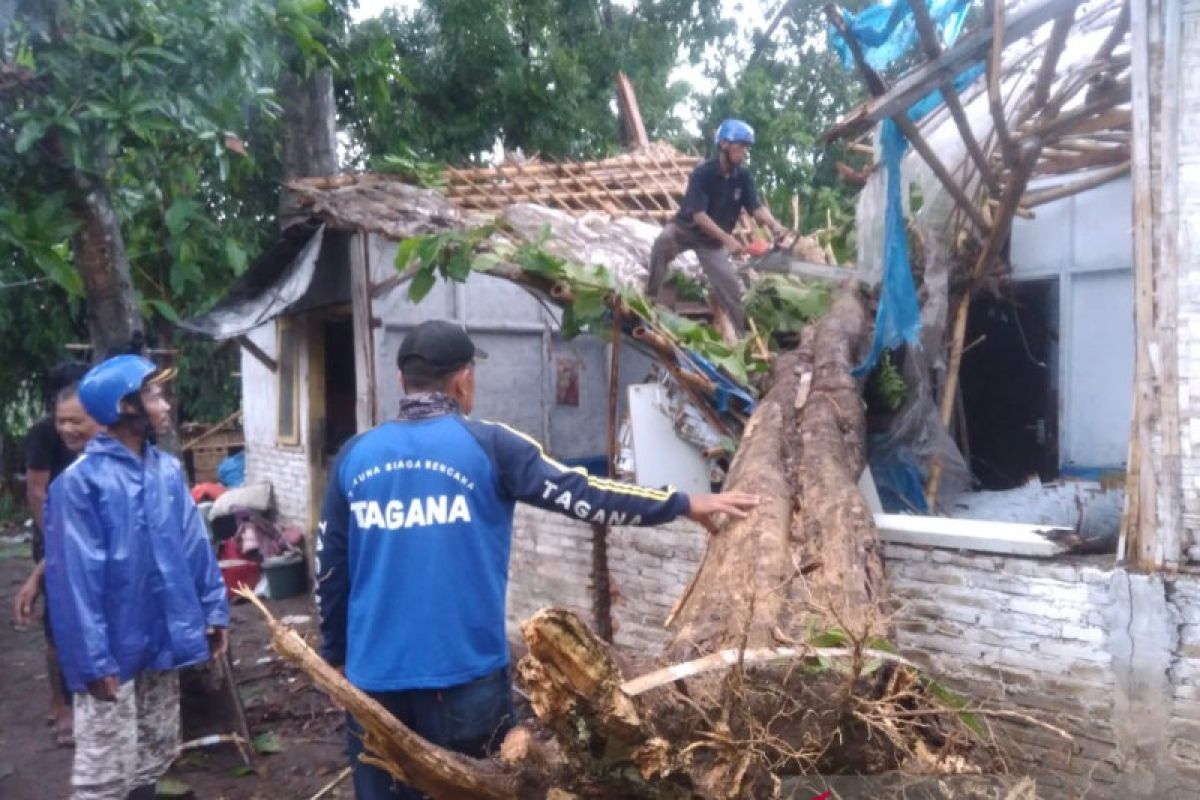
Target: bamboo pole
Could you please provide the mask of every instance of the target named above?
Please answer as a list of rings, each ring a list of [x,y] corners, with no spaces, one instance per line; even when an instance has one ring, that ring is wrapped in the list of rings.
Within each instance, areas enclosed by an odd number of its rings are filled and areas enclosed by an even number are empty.
[[[992,41],[987,66],[987,83],[989,108],[993,121],[993,128],[1004,163],[1015,170],[1017,163],[1017,155],[1015,146],[1009,131],[1003,98],[1000,89],[1000,76],[1003,69],[1003,52],[1005,44],[1005,17],[1004,0],[988,0],[985,7],[990,3],[990,13],[992,24]]]
[[[1039,191],[1026,194],[1021,202],[1022,206],[1030,208],[1077,194],[1102,185],[1129,173],[1130,169],[1130,160],[1124,162],[1100,171],[1080,180]]]
[[[1050,36],[1046,46],[1045,55],[1039,69],[1029,107],[1033,111],[1043,108],[1047,102],[1053,82],[1058,61],[1064,48],[1066,40],[1072,26],[1075,9],[1072,9],[1054,20]]]
[[[197,446],[202,442],[223,431],[242,414],[242,410],[239,408],[205,432],[197,436],[181,446],[180,451],[185,452]]]

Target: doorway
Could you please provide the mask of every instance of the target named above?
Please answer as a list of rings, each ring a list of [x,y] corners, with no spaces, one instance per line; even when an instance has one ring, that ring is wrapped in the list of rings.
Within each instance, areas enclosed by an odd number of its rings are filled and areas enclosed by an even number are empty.
[[[1000,490],[1018,487],[1033,477],[1051,482],[1058,474],[1058,402],[1059,280],[1053,279],[1009,282],[998,295],[980,296],[971,303],[966,341],[961,368],[962,416],[958,430],[961,446],[976,480],[983,489]]]
[[[324,403],[326,417],[323,448],[325,454],[330,460],[357,431],[356,402],[357,397],[352,319],[347,315],[325,318],[322,328],[324,359]]]

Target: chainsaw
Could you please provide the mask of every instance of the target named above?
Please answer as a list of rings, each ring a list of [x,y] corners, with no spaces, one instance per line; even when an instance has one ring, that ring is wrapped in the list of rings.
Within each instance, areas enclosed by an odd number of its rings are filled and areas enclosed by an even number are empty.
[[[780,239],[771,247],[761,240],[757,240],[746,247],[746,252],[752,256],[739,266],[739,272],[773,273],[798,277],[837,281],[853,277],[855,273],[852,269],[813,262],[797,258],[794,254],[794,247],[800,236],[798,231],[791,239],[790,244],[780,244]]]

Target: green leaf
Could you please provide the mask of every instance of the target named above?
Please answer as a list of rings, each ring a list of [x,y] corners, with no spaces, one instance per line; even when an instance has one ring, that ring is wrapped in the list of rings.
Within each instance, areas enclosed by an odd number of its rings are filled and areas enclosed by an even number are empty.
[[[431,267],[436,261],[443,245],[441,237],[435,235],[433,236],[421,237],[417,245],[416,254],[421,263],[425,267]]]
[[[42,139],[46,132],[46,125],[44,121],[40,119],[31,119],[24,124],[17,138],[14,148],[18,154],[24,154],[35,144]]]
[[[848,638],[844,631],[836,629],[830,629],[814,636],[808,640],[808,644],[812,647],[817,648],[826,648],[841,647],[845,645]]]
[[[892,654],[898,654],[898,649],[891,643],[887,640],[880,637],[876,637],[867,641],[866,646],[867,649],[875,650]]]
[[[423,237],[414,236],[401,241],[397,248],[394,260],[394,265],[396,269],[402,272],[409,267],[414,257]]]
[[[178,798],[182,798],[192,796],[193,792],[191,788],[185,783],[176,779],[164,777],[159,779],[155,787],[155,797]]]
[[[259,774],[254,768],[245,765],[241,765],[234,768],[230,771],[230,776],[237,778],[246,777]]]
[[[248,255],[234,239],[226,239],[224,245],[226,260],[235,274],[239,276],[244,272],[248,264]]]
[[[184,199],[174,202],[166,212],[164,220],[169,232],[173,236],[179,236],[186,227],[195,210],[195,205],[192,201]]]
[[[180,318],[176,310],[170,304],[163,300],[155,298],[146,298],[145,303],[156,311],[162,316],[173,324],[177,324]]]
[[[472,252],[468,243],[460,241],[450,255],[444,270],[445,277],[461,282],[468,278],[472,270]]]
[[[282,743],[276,733],[272,731],[268,731],[257,735],[253,739],[253,745],[256,751],[261,754],[275,754],[283,751],[283,747]]]
[[[431,269],[424,269],[415,275],[409,285],[408,294],[409,300],[414,303],[420,303],[433,287],[436,282],[436,277]]]
[[[582,324],[601,318],[607,310],[606,302],[607,292],[603,290],[590,290],[580,289],[576,291],[573,310],[578,321]]]

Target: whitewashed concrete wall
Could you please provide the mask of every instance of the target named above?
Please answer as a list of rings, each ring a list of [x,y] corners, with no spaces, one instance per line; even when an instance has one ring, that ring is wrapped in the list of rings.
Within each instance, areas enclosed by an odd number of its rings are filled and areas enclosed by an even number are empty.
[[[1134,364],[1133,280],[1132,275],[1131,187],[1129,179],[1119,179],[1083,193],[1037,207],[1035,218],[1014,220],[1010,258],[1015,280],[1055,280],[1059,289],[1059,372],[1055,385],[1059,386],[1060,466],[1119,467],[1127,460]],[[1052,186],[1061,181],[1042,181],[1036,188]]]
[[[267,481],[272,484],[277,513],[284,522],[306,527],[309,521],[311,479],[306,451],[308,403],[307,391],[308,367],[306,348],[302,347],[299,358],[298,379],[300,383],[299,404],[296,410],[299,422],[300,438],[298,444],[279,444],[277,436],[279,388],[277,375],[244,349],[241,358],[243,428],[246,444],[246,482]],[[254,330],[247,336],[271,358],[278,356],[277,323],[273,320]]]
[[[1111,568],[1111,560],[1076,561],[1011,558],[888,545],[885,554],[890,596],[895,602],[895,640],[900,649],[964,695],[1027,713],[1070,731],[1071,743],[1039,727],[995,722],[1013,770],[1036,775],[1042,798],[1200,797],[1200,578],[1143,576]],[[687,522],[656,528],[615,528],[607,541],[615,644],[648,657],[659,651],[672,635],[661,624],[700,562],[706,534]],[[556,515],[523,507],[517,516],[509,611],[512,626],[543,605],[566,605],[592,621],[591,527]]]

